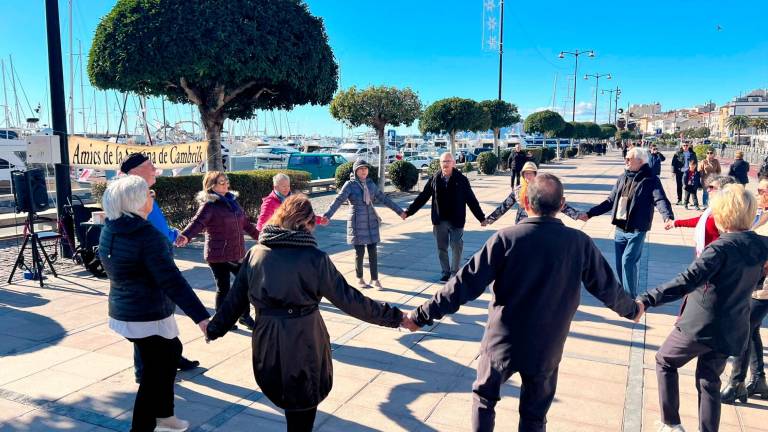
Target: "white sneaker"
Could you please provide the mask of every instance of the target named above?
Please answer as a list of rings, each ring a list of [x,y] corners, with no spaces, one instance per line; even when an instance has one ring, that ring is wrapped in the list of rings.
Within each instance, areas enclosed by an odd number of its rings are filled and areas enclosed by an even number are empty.
[[[660,421],[656,421],[655,424],[658,427],[657,432],[685,432],[684,428],[680,424],[676,425],[667,425]]]
[[[154,430],[156,432],[182,432],[186,431],[189,427],[190,423],[187,421],[179,419],[174,416],[164,418],[156,418],[156,426]]]
[[[367,289],[372,287],[368,284],[368,282],[367,284],[363,278],[358,278],[357,282],[358,288],[363,289]]]
[[[370,284],[370,286],[377,289],[378,290],[383,290],[383,287],[381,283],[377,280],[372,280]]]

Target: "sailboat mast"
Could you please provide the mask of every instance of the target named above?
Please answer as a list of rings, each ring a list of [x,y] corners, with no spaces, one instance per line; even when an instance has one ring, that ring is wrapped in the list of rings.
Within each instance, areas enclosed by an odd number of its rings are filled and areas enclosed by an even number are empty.
[[[81,40],[78,40],[78,60],[80,75],[81,99],[82,126],[83,128],[83,136],[87,136],[86,116],[85,107],[84,91],[83,74],[83,68],[82,53]]]
[[[74,123],[74,75],[73,42],[73,28],[72,11],[73,9],[72,4],[72,0],[68,0],[68,19],[69,23],[68,27],[69,45],[69,61],[70,83],[69,101],[70,117],[69,134],[75,134]]]
[[[15,105],[16,111],[17,121],[20,127],[22,124],[22,120],[20,115],[19,102],[18,96],[16,88],[15,73],[13,66],[12,56],[9,54],[9,63],[12,86],[13,94]]]
[[[6,127],[10,129],[10,116],[7,95],[6,81],[5,74],[5,68],[4,61],[0,58],[0,68],[2,71],[3,88],[4,102],[4,114],[6,122]]]

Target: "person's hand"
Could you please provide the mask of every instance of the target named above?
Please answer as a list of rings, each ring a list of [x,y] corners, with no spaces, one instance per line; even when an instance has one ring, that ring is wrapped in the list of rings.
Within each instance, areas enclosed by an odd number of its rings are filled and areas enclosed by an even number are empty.
[[[589,216],[584,212],[581,212],[577,217],[577,219],[581,221],[586,222],[589,220]]]
[[[189,239],[185,236],[183,234],[179,234],[174,243],[176,247],[182,247],[186,246],[189,242]]]
[[[481,226],[485,227],[486,226],[488,225],[488,221],[487,218],[482,221],[481,222]]]
[[[638,305],[638,312],[636,316],[634,317],[633,322],[638,323],[645,312],[645,308],[643,302],[636,300],[636,304]]]
[[[320,216],[320,225],[324,226],[328,225],[330,221],[327,217],[323,216]]]
[[[208,342],[207,328],[209,323],[209,319],[205,319],[205,320],[199,322],[198,325],[201,331],[206,338],[206,342]]]
[[[400,216],[402,220],[406,220],[408,216],[407,212],[403,211],[400,215]]]
[[[674,228],[674,221],[672,220],[670,220],[666,222],[664,226],[665,230],[669,230],[673,228]]]
[[[411,312],[403,315],[400,326],[407,329],[412,332],[416,331],[420,328],[415,322],[413,318],[415,312]]]

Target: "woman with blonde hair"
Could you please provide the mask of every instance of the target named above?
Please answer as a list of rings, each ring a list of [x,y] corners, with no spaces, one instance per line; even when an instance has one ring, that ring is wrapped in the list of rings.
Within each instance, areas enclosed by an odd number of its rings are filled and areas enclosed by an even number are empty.
[[[527,194],[528,184],[537,176],[537,167],[535,163],[529,161],[524,164],[521,173],[521,179],[519,184],[508,196],[480,225],[485,226],[492,224],[502,216],[517,203],[520,203],[515,220],[515,224],[519,223],[522,219],[529,217],[523,205],[527,200]],[[563,213],[575,220],[579,219],[582,213],[566,203],[561,211]]]
[[[177,238],[176,245],[182,247],[201,232],[205,232],[205,241],[204,258],[210,268],[217,286],[215,301],[217,311],[230,289],[230,274],[236,276],[240,268],[245,252],[244,233],[248,233],[253,239],[258,239],[258,231],[255,224],[246,214],[236,200],[238,192],[229,190],[229,179],[223,171],[208,171],[203,178],[203,190],[198,193],[196,198],[200,205],[197,212],[188,225]],[[246,308],[238,322],[249,329],[253,329],[254,321]]]
[[[740,355],[747,342],[750,310],[750,297],[755,286],[762,276],[768,255],[768,239],[750,231],[756,212],[756,198],[739,184],[728,184],[711,199],[712,213],[721,236],[707,246],[689,268],[670,281],[637,297],[646,309],[677,300],[687,295],[675,327],[656,354],[656,367],[661,413],[660,431],[684,431],[679,417],[679,399],[678,370],[694,358],[698,358],[695,375],[699,397],[699,431],[704,432],[718,431],[720,416],[720,377],[725,367],[728,356]]]
[[[332,363],[329,336],[318,306],[323,297],[347,314],[370,323],[393,328],[411,323],[398,308],[369,299],[347,283],[326,253],[318,249],[314,234],[316,217],[308,198],[301,193],[287,197],[261,232],[259,243],[251,248],[245,258],[244,266],[236,279],[230,294],[208,327],[208,338],[212,340],[224,335],[242,312],[252,303],[259,313],[252,337],[254,375],[261,391],[276,405],[285,410],[288,431],[304,432],[312,430],[318,404],[329,394],[332,386]]]

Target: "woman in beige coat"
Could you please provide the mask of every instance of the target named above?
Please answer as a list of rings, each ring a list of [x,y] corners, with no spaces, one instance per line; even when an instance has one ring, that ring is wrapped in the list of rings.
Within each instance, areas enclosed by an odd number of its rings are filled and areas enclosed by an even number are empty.
[[[721,174],[721,167],[719,161],[716,159],[713,148],[709,148],[705,157],[702,161],[699,166],[701,181],[703,188],[703,192],[702,203],[704,207],[708,207],[709,196],[707,187],[709,178],[713,176]]]

